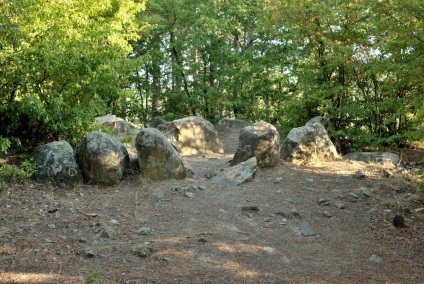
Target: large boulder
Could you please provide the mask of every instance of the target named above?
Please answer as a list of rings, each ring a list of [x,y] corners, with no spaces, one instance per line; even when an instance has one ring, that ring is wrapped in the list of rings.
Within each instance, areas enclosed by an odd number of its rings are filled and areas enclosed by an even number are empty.
[[[327,133],[331,133],[330,132],[335,130],[334,127],[333,123],[327,118],[320,116],[316,116],[308,121],[305,125],[310,127],[313,126],[314,123],[318,123],[320,124],[326,129]]]
[[[114,115],[106,115],[99,117],[95,118],[97,122],[101,125],[105,126],[111,130],[113,136],[117,137],[118,139],[122,141],[128,152],[131,168],[138,170],[138,163],[137,152],[134,144],[136,136],[140,130],[139,128],[125,120]]]
[[[337,158],[338,154],[334,145],[330,139],[326,130],[321,123],[313,123],[313,125],[294,128],[290,131],[283,143],[280,152],[282,159],[295,163],[303,163],[313,159],[330,158]]]
[[[87,182],[105,185],[113,185],[123,178],[125,172],[129,165],[129,156],[126,148],[119,140],[105,133],[99,132],[92,132],[87,134],[81,143],[79,148],[78,155],[79,162]]]
[[[248,181],[252,180],[256,171],[257,161],[256,157],[252,157],[246,161],[242,162],[235,166],[227,169],[222,172],[218,175],[213,177],[211,181],[216,184],[231,186],[236,186]]]
[[[150,128],[156,128],[163,132],[167,129],[170,123],[170,122],[167,121],[158,117],[155,117],[152,121],[150,125]]]
[[[123,139],[127,137],[131,137],[135,138],[140,130],[135,126],[127,121],[114,115],[106,115],[99,117],[95,118],[98,123],[107,127],[111,130],[113,135],[119,139]]]
[[[388,152],[353,152],[355,153],[350,153],[344,156],[343,157],[344,160],[359,161],[365,162],[368,163],[376,163],[393,167],[396,167],[401,166],[401,161],[400,157],[396,154]]]
[[[155,128],[144,128],[137,136],[135,145],[136,145],[138,156],[140,172],[142,177],[151,180],[169,179],[170,178],[181,179],[192,176],[193,172],[187,162],[182,158],[180,156],[170,143],[165,135]]]
[[[274,126],[265,122],[258,122],[246,127],[241,130],[239,137],[239,145],[231,163],[232,167],[253,157],[256,157],[258,165],[261,167],[272,167],[276,166],[280,158],[279,151],[280,147],[279,134]]]
[[[39,182],[62,187],[74,187],[83,183],[82,171],[77,163],[76,157],[72,148],[68,142],[64,141],[55,141],[35,148],[31,156],[34,158],[35,164],[38,168],[35,179]]]
[[[248,126],[252,124],[244,120],[235,119],[227,118],[222,118],[217,124],[215,128],[219,131],[234,130],[234,129],[239,130],[243,129],[243,128]]]
[[[200,154],[214,154],[216,153],[223,154],[224,152],[216,131],[212,123],[200,117],[194,116],[184,118],[172,121],[168,126],[165,132],[165,134],[171,143],[176,149],[181,156],[186,156]]]

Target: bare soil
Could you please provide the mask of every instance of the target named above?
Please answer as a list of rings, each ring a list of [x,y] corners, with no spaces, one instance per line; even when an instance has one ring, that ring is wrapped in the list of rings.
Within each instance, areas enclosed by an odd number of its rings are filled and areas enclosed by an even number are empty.
[[[211,183],[208,177],[228,167],[237,146],[238,134],[229,132],[220,134],[226,150],[224,155],[194,156],[186,158],[196,174],[191,179],[145,182],[133,174],[114,187],[87,185],[72,189],[51,188],[29,181],[16,182],[0,192],[0,283],[424,283],[424,213],[416,213],[415,209],[424,207],[422,196],[408,177],[386,177],[379,166],[342,161],[314,162],[300,167],[282,161],[275,169],[258,169],[253,180],[240,186],[228,187]],[[417,166],[424,156],[424,151],[416,149],[402,153],[407,162]],[[406,221],[407,228],[396,228],[391,224],[396,213],[401,213]],[[366,178],[360,179],[353,177],[358,168],[366,172]],[[369,198],[362,192],[371,193]],[[194,188],[200,185],[204,190]]]

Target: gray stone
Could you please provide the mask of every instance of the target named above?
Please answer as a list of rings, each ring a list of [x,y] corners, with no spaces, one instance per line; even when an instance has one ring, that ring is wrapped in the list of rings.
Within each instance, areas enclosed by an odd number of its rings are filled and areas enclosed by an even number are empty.
[[[78,155],[79,161],[85,177],[88,182],[101,184],[104,185],[111,185],[115,184],[123,178],[125,172],[129,165],[129,155],[124,145],[117,139],[107,134],[100,132],[90,132],[84,139],[80,145]]]
[[[382,259],[377,255],[372,255],[369,259],[368,261],[372,263],[381,263],[382,261]]]
[[[69,143],[65,141],[55,141],[35,148],[31,156],[34,158],[35,163],[38,168],[36,175],[37,182],[49,184],[62,187],[73,187],[83,183],[83,177],[81,167],[77,164],[77,160],[73,150]]]
[[[244,120],[234,119],[226,118],[222,118],[217,124],[215,128],[219,131],[232,130],[237,129],[235,130],[240,130],[252,124]]]
[[[96,255],[95,251],[92,249],[88,249],[84,250],[84,256],[88,258],[94,258]]]
[[[354,173],[353,177],[358,179],[362,179],[366,177],[365,172],[364,174],[363,170],[358,170]]]
[[[393,167],[397,167],[401,165],[401,161],[398,155],[393,153],[387,152],[356,152],[354,153],[350,153],[344,156],[343,157],[344,160],[356,161],[360,161],[368,163],[377,163],[388,166]]]
[[[257,161],[255,157],[253,157],[246,161],[241,163],[236,166],[227,169],[222,172],[218,175],[212,178],[211,181],[212,183],[230,186],[234,186],[239,185],[252,179],[256,171]]]
[[[348,193],[349,197],[356,199],[358,199],[359,198],[357,194],[353,193],[349,193],[349,195]]]
[[[299,164],[315,159],[330,158],[337,158],[338,154],[334,145],[330,139],[326,130],[320,123],[315,123],[309,126],[304,126],[292,129],[283,142],[280,153],[282,159]]]
[[[138,229],[134,232],[138,235],[147,235],[152,233],[154,231],[151,228],[147,227],[142,227]]]
[[[372,195],[370,191],[366,189],[362,189],[364,190],[361,190],[361,193],[366,197],[371,197]]]
[[[304,225],[299,228],[300,232],[301,235],[307,237],[311,236],[315,236],[316,234],[314,230],[308,226]]]
[[[424,208],[418,208],[414,209],[414,212],[417,213],[424,213]]]
[[[224,152],[220,140],[212,123],[200,117],[195,116],[191,116],[185,118],[171,121],[164,132],[165,135],[181,156],[185,156],[203,154],[223,154]]]
[[[346,204],[345,204],[341,202],[337,202],[336,201],[335,206],[340,209],[345,209],[346,208]]]
[[[330,132],[335,130],[334,126],[330,120],[321,116],[316,116],[308,121],[308,122],[304,125],[308,127],[314,125],[312,124],[318,123],[320,124],[326,129],[327,133],[331,133]]]
[[[319,199],[318,204],[322,206],[329,206],[330,204],[328,200],[326,199]]]
[[[49,224],[46,226],[50,229],[55,229],[56,227],[56,225],[54,224]]]
[[[188,198],[192,198],[194,195],[194,193],[190,192],[186,192],[185,191],[184,196]]]
[[[158,117],[155,117],[152,121],[149,127],[152,128],[156,128],[161,131],[166,129],[170,123],[170,122],[167,121]]]
[[[138,256],[138,257],[145,258],[147,257],[154,251],[152,247],[147,244],[139,244],[141,245],[137,245],[132,248],[132,253]]]
[[[332,216],[332,214],[330,212],[326,211],[324,211],[323,214],[323,216],[327,218],[331,218]]]
[[[265,122],[258,122],[242,129],[239,136],[239,145],[231,163],[232,167],[253,157],[256,157],[257,163],[260,167],[274,167],[278,164],[280,157],[279,153],[280,145],[280,140],[279,133],[273,125]]]
[[[95,118],[98,123],[107,127],[112,131],[113,136],[117,137],[119,139],[123,139],[127,137],[131,137],[134,139],[140,130],[139,128],[125,120],[116,116],[117,115],[106,115],[104,116]]]
[[[178,153],[173,147],[165,136],[158,130],[154,128],[145,128],[137,135],[136,142],[140,171],[142,177],[147,179],[154,180],[169,179],[171,178],[182,179],[193,176],[193,171],[189,165]]]
[[[283,178],[276,178],[274,181],[274,183],[281,183],[283,180]]]

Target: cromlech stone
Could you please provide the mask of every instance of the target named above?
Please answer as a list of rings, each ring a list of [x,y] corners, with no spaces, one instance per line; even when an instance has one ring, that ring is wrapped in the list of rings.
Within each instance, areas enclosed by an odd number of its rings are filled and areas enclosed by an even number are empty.
[[[239,146],[231,163],[232,167],[253,157],[256,157],[258,165],[261,167],[273,167],[277,165],[280,159],[279,150],[280,149],[279,134],[274,126],[265,122],[258,122],[246,127],[241,130],[239,137]]]
[[[233,130],[233,129],[240,130],[252,124],[247,121],[238,119],[224,118],[220,120],[215,127],[218,131]]]
[[[79,161],[84,174],[85,179],[90,183],[96,183],[104,185],[111,185],[115,184],[124,177],[124,174],[129,165],[129,156],[126,148],[119,140],[105,133],[99,132],[90,132],[80,144],[78,155]]]
[[[252,180],[255,173],[257,165],[257,161],[256,157],[254,157],[231,168],[228,168],[211,179],[212,183],[224,185],[231,186],[239,185],[245,182]]]
[[[320,116],[316,116],[308,121],[305,125],[306,126],[311,127],[309,126],[313,126],[313,124],[318,123],[320,124],[326,129],[327,133],[331,133],[330,132],[335,130],[334,126],[331,121],[327,118]]]
[[[344,160],[356,161],[360,161],[368,163],[378,163],[384,165],[388,165],[392,167],[397,167],[401,165],[401,161],[400,157],[396,154],[388,152],[353,152],[355,153],[350,153],[344,156],[343,157]]]
[[[334,145],[330,139],[326,130],[322,124],[318,123],[314,123],[309,126],[304,126],[292,129],[287,136],[282,145],[280,153],[282,159],[295,163],[303,163],[315,159],[329,158],[333,159],[338,157],[337,151]]]
[[[63,187],[73,187],[83,183],[83,178],[82,171],[78,164],[74,151],[68,142],[64,141],[56,141],[38,147],[34,149],[32,156],[38,169],[35,178],[38,182]]]
[[[129,136],[129,137],[133,137],[135,139],[136,136],[140,130],[134,125],[123,119],[118,117],[115,115],[104,115],[106,116],[97,117],[95,118],[98,123],[107,127],[111,130],[113,135],[117,137],[118,139],[122,139]]]
[[[169,123],[164,133],[171,143],[181,156],[185,156],[201,154],[223,154],[224,151],[216,131],[212,123],[198,116],[191,116],[181,119],[175,120]]]
[[[187,162],[181,157],[168,140],[166,136],[157,129],[153,128],[145,128],[137,135],[136,142],[140,172],[142,177],[151,180],[157,180],[173,178],[178,179],[182,179],[193,176],[193,171]]]

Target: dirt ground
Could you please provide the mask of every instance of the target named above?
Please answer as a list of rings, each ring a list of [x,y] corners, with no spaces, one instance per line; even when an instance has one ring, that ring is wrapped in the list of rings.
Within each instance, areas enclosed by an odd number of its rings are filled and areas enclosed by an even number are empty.
[[[227,154],[219,155],[186,157],[196,174],[192,179],[145,182],[132,175],[114,187],[87,185],[72,189],[49,188],[30,181],[17,182],[0,192],[0,283],[424,283],[424,213],[415,210],[424,207],[424,199],[407,177],[387,177],[379,166],[342,161],[315,162],[300,167],[283,161],[274,169],[258,169],[253,180],[240,186],[230,187],[214,184],[207,178],[228,166],[237,146],[237,136],[233,133],[220,133]],[[419,167],[424,151],[417,149],[401,153],[406,163]],[[392,220],[397,213],[403,214],[407,228],[393,227]],[[367,174],[365,178],[359,179],[353,176],[359,168]]]

